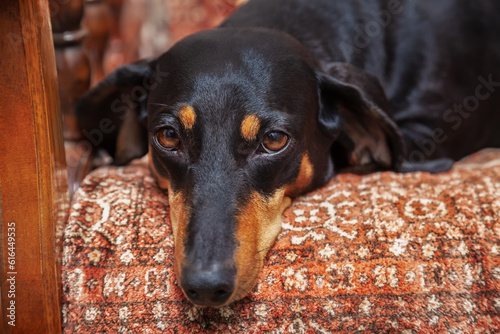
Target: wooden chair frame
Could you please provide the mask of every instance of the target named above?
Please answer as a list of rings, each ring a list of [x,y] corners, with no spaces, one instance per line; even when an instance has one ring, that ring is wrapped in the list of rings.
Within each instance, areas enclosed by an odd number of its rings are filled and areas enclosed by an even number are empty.
[[[53,42],[51,30],[49,4],[47,0],[1,0],[0,5],[0,109],[0,241],[2,248],[0,279],[1,290],[0,305],[2,312],[1,333],[60,333],[62,329],[60,262],[62,233],[69,205],[66,169]]]

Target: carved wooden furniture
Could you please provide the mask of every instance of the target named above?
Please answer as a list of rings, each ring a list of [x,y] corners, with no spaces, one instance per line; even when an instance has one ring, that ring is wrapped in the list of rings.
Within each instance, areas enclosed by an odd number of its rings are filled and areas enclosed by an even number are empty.
[[[2,249],[0,279],[2,316],[0,325],[2,333],[61,333],[60,245],[68,204],[66,170],[53,41],[50,26],[49,4],[43,0],[2,0],[0,4],[0,47],[2,55],[0,59],[0,204],[0,242]],[[10,305],[15,305],[14,311]]]

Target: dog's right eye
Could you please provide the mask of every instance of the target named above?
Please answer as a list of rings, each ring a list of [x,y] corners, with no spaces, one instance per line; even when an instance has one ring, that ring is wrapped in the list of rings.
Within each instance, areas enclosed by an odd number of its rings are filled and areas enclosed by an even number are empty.
[[[156,139],[159,144],[163,147],[169,150],[175,150],[178,148],[180,141],[179,137],[177,133],[174,129],[170,128],[164,128],[156,133]]]

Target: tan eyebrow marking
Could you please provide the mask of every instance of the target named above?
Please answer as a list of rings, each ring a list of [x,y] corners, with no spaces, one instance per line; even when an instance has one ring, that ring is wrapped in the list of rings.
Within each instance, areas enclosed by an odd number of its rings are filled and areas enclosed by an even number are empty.
[[[192,106],[186,105],[188,106],[183,106],[179,111],[178,116],[181,122],[185,128],[189,130],[193,127],[196,120],[196,114],[194,109]]]
[[[248,141],[255,140],[260,129],[260,120],[257,116],[253,115],[246,115],[241,124],[241,133],[243,138]]]

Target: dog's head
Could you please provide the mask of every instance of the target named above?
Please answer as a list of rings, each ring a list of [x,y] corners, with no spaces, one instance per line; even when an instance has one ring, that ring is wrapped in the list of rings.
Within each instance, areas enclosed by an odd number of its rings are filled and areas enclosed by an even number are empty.
[[[330,179],[339,164],[374,164],[387,168],[395,168],[402,140],[388,113],[388,102],[380,85],[375,78],[347,64],[335,64],[326,69],[321,67],[311,54],[294,39],[284,34],[262,29],[215,29],[193,35],[181,41],[157,59],[126,66],[116,71],[85,96],[77,109],[88,134],[107,118],[117,126],[101,135],[101,144],[114,155],[118,163],[124,163],[149,151],[150,164],[160,186],[168,191],[171,208],[170,214],[175,240],[175,268],[178,280],[185,294],[195,305],[220,306],[244,297],[255,285],[266,254],[280,232],[282,213],[295,196],[322,185]]]

